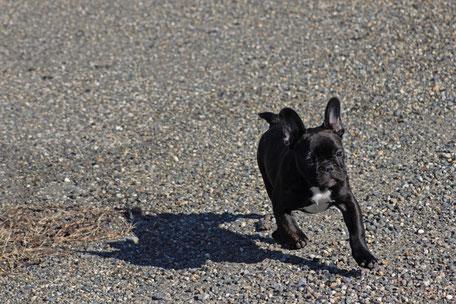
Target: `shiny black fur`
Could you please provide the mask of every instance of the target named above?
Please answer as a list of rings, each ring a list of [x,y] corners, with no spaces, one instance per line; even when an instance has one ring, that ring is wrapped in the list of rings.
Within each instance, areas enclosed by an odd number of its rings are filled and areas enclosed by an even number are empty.
[[[269,130],[264,133],[260,140],[257,156],[259,166],[267,192],[273,204],[273,210],[277,225],[277,229],[273,234],[273,238],[278,242],[296,249],[304,247],[308,243],[308,238],[299,228],[291,212],[297,209],[308,213],[313,204],[318,204],[315,199],[325,194],[328,201],[321,200],[323,208],[335,206],[341,211],[349,232],[353,257],[360,266],[372,269],[378,261],[368,250],[365,240],[365,232],[360,208],[351,190],[344,160],[344,153],[342,141],[344,129],[340,116],[340,101],[336,98],[332,98],[327,105],[323,124],[319,127],[306,129],[302,121],[296,112],[289,108],[282,109],[279,114],[267,112],[258,114],[270,124]]]

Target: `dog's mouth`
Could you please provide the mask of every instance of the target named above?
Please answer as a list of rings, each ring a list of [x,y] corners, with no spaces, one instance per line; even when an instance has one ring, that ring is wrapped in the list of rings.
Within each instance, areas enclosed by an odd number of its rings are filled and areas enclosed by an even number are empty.
[[[318,176],[317,181],[320,186],[321,187],[325,188],[329,188],[333,187],[340,182],[344,181],[344,176],[342,173],[338,172],[327,173],[325,172],[321,172]]]
[[[330,188],[336,185],[337,183],[338,182],[334,179],[330,179],[326,182],[322,184],[324,185],[321,185],[325,188]]]

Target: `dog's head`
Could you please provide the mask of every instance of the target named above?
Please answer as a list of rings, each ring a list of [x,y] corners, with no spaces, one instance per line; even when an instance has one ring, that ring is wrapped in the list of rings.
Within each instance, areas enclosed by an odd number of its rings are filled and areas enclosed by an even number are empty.
[[[282,109],[279,115],[284,136],[284,143],[296,154],[296,163],[297,169],[302,177],[313,185],[322,189],[332,187],[346,180],[346,170],[344,162],[344,154],[342,140],[344,129],[340,116],[340,101],[336,98],[331,98],[327,105],[323,124],[319,127],[306,129],[302,121],[296,112],[289,108]]]

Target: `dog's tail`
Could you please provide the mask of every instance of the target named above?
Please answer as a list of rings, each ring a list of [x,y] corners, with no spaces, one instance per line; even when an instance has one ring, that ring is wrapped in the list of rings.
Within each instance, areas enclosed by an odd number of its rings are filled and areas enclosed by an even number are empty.
[[[269,112],[264,112],[258,114],[260,118],[265,119],[271,126],[280,123],[280,116],[277,114]]]

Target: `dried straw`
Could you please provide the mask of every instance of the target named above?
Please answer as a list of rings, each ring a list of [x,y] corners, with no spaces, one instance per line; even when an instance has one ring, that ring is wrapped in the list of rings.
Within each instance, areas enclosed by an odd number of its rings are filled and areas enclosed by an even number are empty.
[[[130,232],[133,227],[122,215],[126,210],[88,209],[58,205],[48,205],[46,206],[24,206],[4,208],[0,212],[0,274],[5,273],[22,266],[40,263],[42,257],[58,254],[68,254],[72,252],[70,247],[76,245],[103,240],[111,240],[116,239]]]

